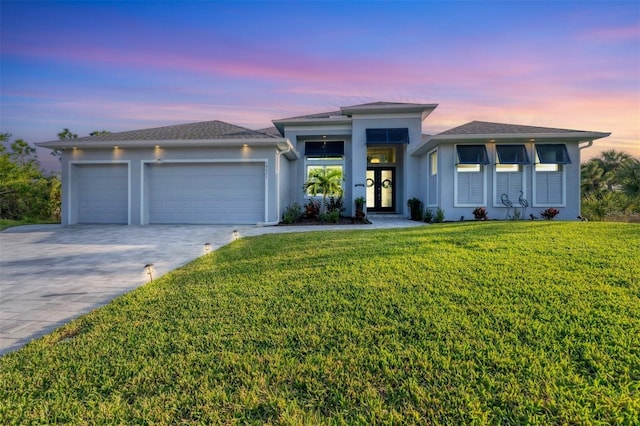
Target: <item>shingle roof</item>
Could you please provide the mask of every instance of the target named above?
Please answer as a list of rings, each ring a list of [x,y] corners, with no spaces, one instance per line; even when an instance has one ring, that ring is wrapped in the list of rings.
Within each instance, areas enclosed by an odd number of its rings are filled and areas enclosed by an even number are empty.
[[[150,141],[173,140],[200,140],[223,139],[240,139],[247,138],[258,139],[263,138],[267,139],[275,137],[275,134],[268,134],[264,132],[253,130],[216,120],[211,121],[176,125],[106,134],[79,138],[74,140],[75,142],[94,141]]]
[[[485,135],[508,134],[519,134],[570,133],[583,132],[578,130],[562,129],[523,125],[507,124],[478,121],[473,121],[463,125],[447,130],[437,135]]]
[[[257,132],[265,133],[265,134],[277,137],[282,137],[282,136],[279,131],[275,126],[273,126],[269,127],[260,129],[256,129]]]

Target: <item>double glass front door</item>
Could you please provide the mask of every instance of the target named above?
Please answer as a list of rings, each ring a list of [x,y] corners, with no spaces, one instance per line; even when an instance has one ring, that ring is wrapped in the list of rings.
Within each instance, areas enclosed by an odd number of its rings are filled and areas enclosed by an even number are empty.
[[[387,211],[391,212],[395,211],[395,168],[385,167],[368,167],[366,177],[366,202],[367,210],[372,211]]]

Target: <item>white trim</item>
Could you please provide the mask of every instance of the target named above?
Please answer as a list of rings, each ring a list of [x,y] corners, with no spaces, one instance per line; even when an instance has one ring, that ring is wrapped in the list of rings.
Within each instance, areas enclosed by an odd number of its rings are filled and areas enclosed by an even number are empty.
[[[78,224],[77,213],[72,212],[72,199],[75,195],[72,190],[73,175],[73,165],[110,164],[126,164],[127,168],[127,201],[128,205],[127,220],[128,221],[127,225],[131,225],[132,213],[131,169],[131,160],[69,160],[68,165],[67,194],[67,217],[69,225]]]
[[[440,156],[437,147],[427,153],[427,200],[426,207],[439,207],[439,192],[441,167],[440,166]],[[436,174],[435,172],[436,180],[436,192],[435,196],[436,202],[435,204],[429,204],[430,192],[430,180],[432,175],[431,170],[431,156],[434,152],[436,155]]]
[[[268,219],[269,197],[268,185],[269,181],[268,170],[268,158],[257,158],[255,159],[174,159],[158,161],[159,160],[140,160],[140,183],[141,187],[140,196],[140,225],[149,225],[148,220],[144,220],[145,213],[148,213],[148,203],[145,204],[145,194],[144,190],[146,169],[144,165],[151,164],[168,164],[172,163],[193,164],[200,164],[211,163],[215,164],[238,163],[263,163],[265,176],[264,191],[265,196],[264,217],[263,223],[269,224]]]
[[[454,191],[454,199],[453,197],[454,208],[459,207],[474,207],[487,206],[487,165],[483,164],[480,164],[483,182],[482,183],[482,202],[480,206],[476,203],[458,203],[458,176],[459,172],[457,170],[457,148],[458,144],[455,144],[453,154]],[[486,144],[485,147],[486,150]]]
[[[566,207],[567,188],[566,183],[566,168],[572,164],[558,164],[562,169],[562,201],[561,205],[549,203],[538,203],[536,198],[537,192],[537,173],[555,173],[553,172],[536,172],[536,166],[538,158],[537,157],[536,143],[531,144],[531,145],[531,154],[530,159],[532,159],[531,168],[532,194],[532,207]],[[562,144],[566,146],[565,141],[557,144]],[[581,204],[579,200],[577,204]]]

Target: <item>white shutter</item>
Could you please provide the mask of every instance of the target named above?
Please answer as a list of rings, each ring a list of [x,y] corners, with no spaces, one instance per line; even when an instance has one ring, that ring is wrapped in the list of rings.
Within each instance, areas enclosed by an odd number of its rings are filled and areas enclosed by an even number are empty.
[[[561,205],[563,202],[563,174],[562,170],[557,172],[536,172],[536,204],[545,205]]]
[[[457,173],[458,184],[457,193],[457,204],[480,205],[484,202],[484,192],[483,194],[484,182],[484,172],[464,172],[460,173]]]

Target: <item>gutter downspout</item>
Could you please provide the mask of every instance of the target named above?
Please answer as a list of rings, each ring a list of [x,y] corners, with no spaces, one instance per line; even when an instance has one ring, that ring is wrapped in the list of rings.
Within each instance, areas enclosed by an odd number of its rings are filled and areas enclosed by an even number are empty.
[[[281,189],[280,180],[280,165],[282,156],[293,151],[293,146],[289,143],[286,150],[281,150],[279,146],[277,149],[276,162],[275,168],[276,166],[276,174],[277,178],[276,183],[276,209],[278,215],[280,212],[280,195]],[[274,222],[266,222],[265,225],[269,226],[273,226],[279,224],[279,219]]]
[[[588,140],[590,141],[584,141],[580,143],[586,143],[586,145],[579,145],[579,150],[582,150],[591,147],[593,144],[593,140]]]

